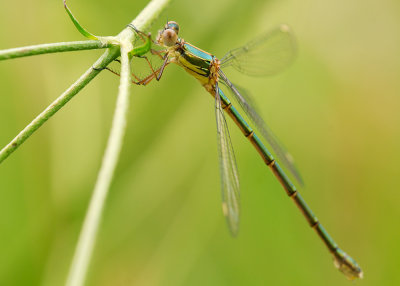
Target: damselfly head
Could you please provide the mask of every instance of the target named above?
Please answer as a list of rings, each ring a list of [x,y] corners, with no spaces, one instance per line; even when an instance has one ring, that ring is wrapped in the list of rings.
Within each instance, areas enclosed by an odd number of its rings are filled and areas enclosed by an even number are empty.
[[[175,45],[178,39],[179,27],[178,23],[177,23],[173,21],[168,21],[163,30],[160,30],[157,38],[157,42],[161,45],[169,47]]]

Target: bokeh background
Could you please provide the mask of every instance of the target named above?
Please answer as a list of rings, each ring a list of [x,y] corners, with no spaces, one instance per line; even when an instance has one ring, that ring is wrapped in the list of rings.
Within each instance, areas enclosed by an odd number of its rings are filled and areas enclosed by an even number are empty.
[[[326,228],[343,249],[354,257],[363,268],[366,277],[356,285],[399,285],[400,249],[400,198],[399,191],[400,165],[400,2],[395,0],[281,1],[191,1],[175,0],[152,28],[153,36],[167,19],[180,22],[182,38],[220,57],[227,51],[282,23],[288,23],[297,37],[298,55],[294,64],[279,75],[264,79],[249,78],[231,70],[225,71],[233,80],[250,91],[269,125],[294,156],[306,183],[301,192]],[[235,126],[229,122],[241,180],[242,215],[240,233],[236,239],[230,236],[220,207],[220,188],[213,100],[197,82],[177,66],[170,65],[160,82],[154,82],[146,87],[134,87],[125,142],[107,203],[86,285],[353,285],[332,266],[331,256],[257,154]],[[111,123],[118,86],[118,77],[103,71],[99,76],[0,166],[0,285],[60,285],[64,283],[99,167]],[[84,51],[24,58],[0,62],[0,145],[3,146],[82,74],[103,51]],[[1,1],[0,6],[0,49],[43,43],[78,40],[82,39],[66,15],[61,0],[38,0],[34,1]],[[148,1],[69,1],[69,5],[82,24],[95,34],[108,35],[116,34],[139,13]]]

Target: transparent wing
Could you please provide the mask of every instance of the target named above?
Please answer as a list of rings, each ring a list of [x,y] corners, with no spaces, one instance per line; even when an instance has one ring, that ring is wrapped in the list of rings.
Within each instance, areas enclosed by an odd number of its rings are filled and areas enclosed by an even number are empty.
[[[222,201],[222,206],[225,217],[226,217],[229,228],[233,236],[237,236],[239,225],[240,199],[239,180],[235,156],[232,146],[228,128],[224,114],[224,109],[223,111],[218,85],[215,90],[217,90],[215,98],[215,109],[218,138],[218,145],[221,179]]]
[[[225,68],[231,66],[243,73],[253,76],[263,76],[275,74],[288,66],[294,59],[296,52],[295,39],[287,25],[281,25],[281,26],[273,30],[262,35],[254,40],[239,48],[230,51],[221,59],[221,67]]]
[[[260,132],[263,138],[266,140],[273,150],[277,158],[292,174],[299,183],[300,185],[304,185],[302,178],[294,163],[294,160],[290,153],[286,150],[264,121],[257,111],[253,104],[251,99],[244,90],[239,91],[229,80],[224,73],[220,69],[219,73],[220,77],[220,82],[227,86],[230,90],[247,115],[255,125]]]

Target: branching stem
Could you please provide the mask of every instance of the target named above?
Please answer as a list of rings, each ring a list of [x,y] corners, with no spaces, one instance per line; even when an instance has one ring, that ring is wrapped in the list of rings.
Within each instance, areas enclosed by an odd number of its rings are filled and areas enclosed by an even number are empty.
[[[112,126],[102,164],[95,187],[83,225],[70,269],[66,284],[68,286],[81,286],[85,281],[96,239],[107,195],[118,160],[123,141],[129,104],[130,72],[130,57],[140,53],[141,49],[137,50],[132,44],[138,35],[132,28],[127,27],[115,37],[98,37],[101,41],[93,40],[85,41],[47,44],[24,47],[0,51],[0,60],[50,53],[80,50],[107,48],[104,54],[72,85],[30,123],[9,143],[0,151],[0,164],[51,117],[59,110],[81,90],[103,69],[121,54],[121,78],[118,97]],[[171,0],[152,0],[130,24],[142,31],[148,29],[149,27],[166,7]]]

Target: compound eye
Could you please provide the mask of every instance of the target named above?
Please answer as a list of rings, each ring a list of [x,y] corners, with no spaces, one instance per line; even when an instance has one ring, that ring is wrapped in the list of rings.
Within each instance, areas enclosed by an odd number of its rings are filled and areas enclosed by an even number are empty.
[[[162,34],[162,41],[164,45],[169,47],[175,45],[178,39],[178,36],[174,29],[167,28],[169,29],[165,29]]]
[[[173,21],[169,21],[166,26],[167,26],[167,29],[171,29],[175,31],[178,36],[179,32],[179,24],[177,22]]]

